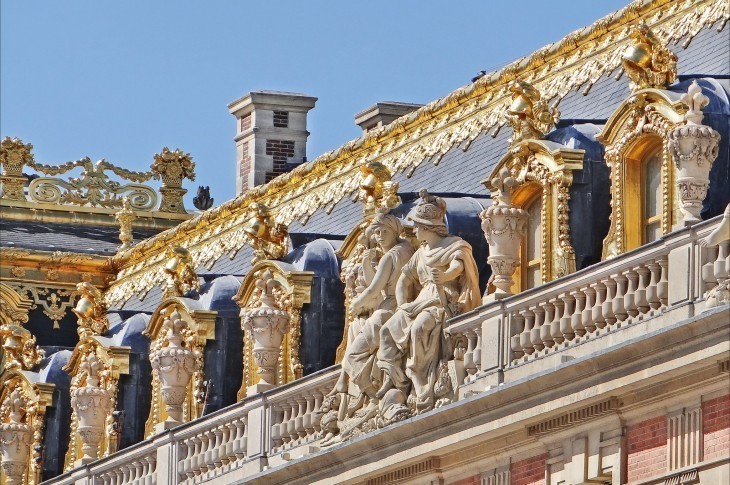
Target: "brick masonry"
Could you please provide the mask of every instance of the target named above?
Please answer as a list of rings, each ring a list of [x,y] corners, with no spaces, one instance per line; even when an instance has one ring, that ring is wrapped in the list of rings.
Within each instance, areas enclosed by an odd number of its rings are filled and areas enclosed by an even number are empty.
[[[730,455],[730,394],[701,403],[702,405],[703,437],[704,453],[704,461],[711,460],[717,458],[726,457]]]
[[[273,126],[279,128],[288,128],[289,122],[289,113],[286,111],[273,111]]]
[[[628,427],[627,436],[628,462],[627,466],[628,480],[631,483],[647,478],[664,474],[667,470],[667,416],[659,416]]]
[[[240,119],[240,131],[242,132],[246,131],[251,128],[252,117],[252,113],[247,113],[249,114],[243,115]]]
[[[287,161],[294,156],[295,142],[286,140],[266,140],[266,155],[270,155],[273,156],[273,170],[266,173],[266,182],[268,182],[277,176],[287,172],[289,167],[288,166]]]
[[[511,468],[511,485],[545,485],[545,463],[547,455],[543,454],[527,459],[512,463]]]
[[[241,146],[242,153],[242,157],[239,163],[239,176],[242,181],[242,191],[248,190],[248,175],[252,169],[251,164],[252,158],[249,151],[249,142],[244,142]]]

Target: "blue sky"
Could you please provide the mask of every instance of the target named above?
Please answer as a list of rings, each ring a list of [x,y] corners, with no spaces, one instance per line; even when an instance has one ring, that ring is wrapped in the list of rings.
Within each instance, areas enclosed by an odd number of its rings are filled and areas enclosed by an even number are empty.
[[[316,108],[310,112],[308,154],[309,160],[360,135],[352,115],[374,103],[385,100],[426,103],[468,83],[479,70],[493,70],[564,36],[627,4],[629,0],[581,0],[445,1],[415,0],[354,2],[321,0],[249,2],[239,1],[57,1],[2,0],[0,7],[0,136],[17,136],[33,144],[37,162],[60,163],[89,155],[93,160],[103,158],[129,169],[147,170],[153,155],[164,146],[177,147],[193,154],[198,180],[186,183],[192,195],[199,184],[210,186],[216,205],[234,196],[235,182],[234,120],[225,105],[252,90],[267,89],[301,92],[319,97]]]

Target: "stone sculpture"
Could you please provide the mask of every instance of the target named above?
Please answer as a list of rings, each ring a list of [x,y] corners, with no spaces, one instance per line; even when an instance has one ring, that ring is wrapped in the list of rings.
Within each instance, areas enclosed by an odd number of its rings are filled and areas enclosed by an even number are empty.
[[[362,313],[371,312],[347,349],[343,363],[343,372],[332,393],[325,399],[321,424],[324,433],[323,446],[347,439],[434,408],[440,399],[450,399],[452,388],[447,365],[449,349],[442,329],[446,319],[474,308],[480,304],[477,267],[469,244],[459,237],[448,234],[444,220],[446,203],[422,189],[421,200],[407,217],[415,223],[415,235],[422,246],[413,254],[407,243],[392,234],[400,230],[400,223],[391,215],[378,215],[367,230],[374,235],[383,255],[374,266],[374,254],[369,252],[363,259],[362,273],[366,287],[352,302],[353,310]]]
[[[97,459],[99,452],[99,446],[103,435],[108,414],[112,405],[112,397],[110,391],[100,386],[100,372],[104,368],[93,352],[88,354],[81,365],[86,375],[86,386],[76,388],[71,391],[71,403],[78,420],[78,431],[82,444],[83,457],[76,463],[80,465],[88,463]]]
[[[19,388],[15,388],[2,405],[2,410],[7,419],[0,421],[0,458],[7,485],[22,485],[24,475],[27,469],[28,458],[33,440],[33,431],[30,425],[24,420],[27,404]]]

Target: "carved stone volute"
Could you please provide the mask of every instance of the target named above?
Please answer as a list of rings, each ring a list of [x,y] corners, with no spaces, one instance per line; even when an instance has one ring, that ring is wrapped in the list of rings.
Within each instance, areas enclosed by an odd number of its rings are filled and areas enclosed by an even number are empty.
[[[289,331],[290,315],[279,307],[276,301],[276,294],[282,292],[282,285],[275,280],[271,270],[266,269],[258,277],[255,284],[260,296],[259,306],[252,308],[245,308],[241,309],[242,325],[244,331],[251,335],[253,342],[253,357],[258,367],[259,382],[248,389],[246,394],[251,395],[274,387],[276,382],[275,371],[284,334]]]
[[[7,485],[22,485],[24,475],[28,467],[28,462],[31,446],[33,442],[33,428],[25,422],[26,409],[28,404],[23,397],[20,388],[15,388],[2,404],[2,420],[0,420],[0,458]]]
[[[520,262],[520,245],[525,233],[528,216],[527,212],[511,204],[511,191],[518,183],[505,166],[489,183],[495,190],[492,197],[493,203],[480,214],[482,221],[482,227],[489,246],[489,253],[488,262],[492,268],[493,276],[492,282],[496,288],[496,292],[489,296],[495,299],[501,298],[511,295],[511,288],[513,284],[513,275]]]
[[[83,456],[76,465],[86,464],[97,459],[99,454],[99,445],[104,434],[107,417],[112,405],[112,397],[110,391],[99,386],[100,380],[99,372],[104,368],[92,351],[86,357],[81,364],[86,374],[86,386],[75,388],[71,391],[71,403],[78,420],[78,433],[82,443]]]
[[[711,127],[701,124],[703,117],[702,108],[709,103],[709,100],[695,80],[690,86],[687,92],[680,98],[681,102],[688,106],[688,111],[684,116],[684,123],[676,127],[669,132],[668,146],[678,172],[676,182],[681,204],[682,220],[677,222],[676,226],[681,228],[701,221],[700,213],[709,185],[709,174],[713,163],[719,152],[720,134]]]
[[[187,393],[187,388],[193,375],[198,369],[199,364],[193,352],[185,347],[183,333],[188,330],[188,325],[177,310],[175,310],[164,319],[162,331],[166,333],[164,345],[152,351],[150,355],[152,369],[157,375],[161,384],[161,393],[165,403],[165,410],[168,416],[167,420],[162,425],[163,430],[180,424],[183,420],[183,406]]]

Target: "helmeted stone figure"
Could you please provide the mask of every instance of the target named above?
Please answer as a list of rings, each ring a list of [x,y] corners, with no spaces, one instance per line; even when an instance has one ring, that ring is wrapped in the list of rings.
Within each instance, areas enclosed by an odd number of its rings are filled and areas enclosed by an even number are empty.
[[[472,255],[471,246],[459,237],[448,234],[444,220],[446,205],[442,198],[430,195],[426,190],[420,190],[421,200],[407,217],[415,223],[415,234],[421,245],[403,269],[396,288],[397,311],[383,326],[380,333],[380,345],[377,356],[377,366],[384,371],[384,382],[375,397],[385,398],[380,407],[403,406],[407,399],[416,413],[433,409],[435,402],[435,387],[438,377],[439,365],[442,359],[443,324],[446,319],[474,308],[480,304],[477,266]]]

